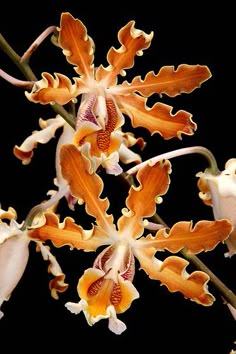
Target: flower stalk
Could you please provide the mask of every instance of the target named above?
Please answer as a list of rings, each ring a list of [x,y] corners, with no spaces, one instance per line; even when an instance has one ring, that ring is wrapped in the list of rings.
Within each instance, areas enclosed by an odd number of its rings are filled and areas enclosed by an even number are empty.
[[[219,171],[216,160],[214,156],[210,150],[202,146],[194,146],[192,147],[182,148],[165,153],[159,155],[140,163],[126,171],[127,174],[133,174],[148,164],[154,164],[158,161],[160,161],[164,159],[170,159],[190,154],[199,154],[206,158],[207,161],[209,165],[208,170],[210,172],[214,175],[218,175]]]

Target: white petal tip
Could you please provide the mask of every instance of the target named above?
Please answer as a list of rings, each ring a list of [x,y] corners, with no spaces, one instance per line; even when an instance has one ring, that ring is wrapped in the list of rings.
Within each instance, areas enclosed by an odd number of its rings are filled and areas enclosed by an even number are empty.
[[[78,314],[80,313],[82,309],[80,304],[79,303],[67,302],[65,305],[65,306],[71,313]]]

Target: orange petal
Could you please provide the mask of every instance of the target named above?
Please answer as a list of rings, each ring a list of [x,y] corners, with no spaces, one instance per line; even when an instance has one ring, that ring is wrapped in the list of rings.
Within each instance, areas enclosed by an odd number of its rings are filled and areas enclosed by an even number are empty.
[[[175,292],[180,291],[184,296],[184,297],[196,302],[197,303],[206,306],[212,305],[215,299],[213,295],[209,293],[208,289],[207,284],[210,278],[207,274],[201,271],[195,271],[189,275],[185,269],[189,263],[189,262],[179,257],[175,256],[171,256],[165,259],[164,262],[158,261],[155,257],[151,257],[142,250],[137,248],[135,253],[140,263],[141,268],[148,274],[151,279],[159,280],[163,284],[167,287],[170,292]]]
[[[119,31],[118,36],[119,42],[121,43],[121,47],[118,50],[113,47],[108,51],[107,60],[110,65],[105,68],[101,66],[97,69],[96,76],[97,81],[103,81],[107,87],[109,87],[116,84],[117,80],[117,75],[125,75],[124,69],[132,68],[134,64],[134,59],[135,55],[141,55],[144,53],[142,51],[150,46],[153,35],[152,31],[149,35],[142,31],[134,28],[135,22],[131,21]]]
[[[83,230],[81,226],[77,225],[72,218],[68,217],[65,218],[64,222],[60,224],[57,215],[50,213],[45,213],[46,220],[44,225],[40,227],[35,228],[28,231],[28,234],[30,238],[43,241],[49,240],[57,247],[61,247],[67,245],[78,249],[82,249],[88,251],[94,251],[100,246],[107,243],[104,238],[98,237],[94,237],[89,238],[85,231]],[[91,235],[88,236],[92,236],[93,230],[86,232]]]
[[[86,209],[87,213],[95,217],[98,225],[109,233],[114,229],[113,220],[113,216],[107,214],[107,210],[109,206],[109,202],[107,198],[105,199],[101,199],[100,196],[103,190],[103,182],[101,178],[95,173],[93,174],[89,174],[90,167],[90,163],[88,159],[82,156],[79,150],[74,145],[70,144],[66,144],[61,147],[60,157],[61,161],[62,174],[63,178],[67,181],[70,187],[70,191],[72,195],[76,198],[85,202],[86,204]]]
[[[192,135],[194,130],[196,130],[196,125],[191,119],[191,114],[183,110],[178,111],[174,115],[171,113],[172,107],[165,104],[159,102],[154,105],[150,108],[146,106],[146,99],[136,94],[131,94],[127,96],[116,96],[117,103],[122,112],[126,114],[130,117],[133,127],[143,127],[149,130],[151,134],[158,133],[165,139],[170,139],[176,137],[181,138],[181,134]]]
[[[79,20],[74,18],[70,13],[66,12],[67,13],[62,13],[60,26],[59,33],[58,44],[62,47],[63,51],[66,56],[68,62],[76,66],[75,71],[83,77],[88,78],[93,78],[94,68],[93,69],[94,51],[94,45],[92,40],[87,34],[87,30],[83,23]]]
[[[142,240],[144,247],[153,247],[157,250],[162,250],[166,249],[173,253],[180,251],[181,249],[185,247],[189,253],[199,253],[204,250],[204,251],[208,251],[213,249],[219,242],[222,242],[228,237],[232,230],[232,224],[227,220],[207,221],[203,220],[198,222],[193,228],[192,226],[192,222],[179,222],[174,225],[168,233],[164,228],[159,230],[156,234],[155,237],[149,236]]]
[[[181,64],[175,71],[174,66],[168,66],[162,67],[157,75],[154,74],[154,72],[149,72],[145,77],[143,81],[140,76],[134,78],[130,84],[126,81],[119,85],[115,89],[115,93],[122,95],[122,94],[126,95],[131,93],[138,92],[143,96],[148,97],[155,93],[160,95],[165,94],[171,97],[177,96],[182,93],[190,93],[197,88],[199,88],[204,81],[208,80],[212,76],[207,66]]]
[[[55,72],[55,78],[50,74],[45,71],[42,75],[42,80],[36,82],[31,92],[24,92],[29,101],[36,103],[47,104],[51,103],[52,104],[56,102],[63,105],[76,98],[80,92],[78,87],[77,80],[73,86],[71,82],[66,76]]]
[[[171,169],[170,162],[166,160],[162,162],[159,162],[153,166],[147,165],[142,169],[138,171],[137,178],[139,182],[139,187],[131,186],[128,197],[126,200],[126,204],[128,208],[131,212],[126,213],[119,219],[118,223],[119,231],[127,233],[128,232],[132,233],[132,237],[136,238],[142,235],[143,229],[142,218],[147,217],[153,216],[156,210],[157,197],[164,195],[167,191],[169,187],[170,181],[169,176]]]

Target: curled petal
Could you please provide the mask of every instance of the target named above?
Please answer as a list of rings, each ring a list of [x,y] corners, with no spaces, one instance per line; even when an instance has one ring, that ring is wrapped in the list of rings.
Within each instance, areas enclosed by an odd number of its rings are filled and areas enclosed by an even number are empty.
[[[198,173],[197,175],[199,178],[197,185],[200,191],[199,193],[199,197],[202,199],[203,203],[209,206],[212,206],[212,199],[209,186],[207,181],[204,177],[204,174]]]
[[[61,127],[65,124],[65,120],[62,117],[58,116],[55,118],[49,119],[45,121],[40,118],[39,120],[39,124],[42,130],[40,131],[34,131],[31,136],[25,139],[25,141],[19,146],[15,145],[13,152],[16,157],[21,160],[24,165],[26,165],[30,163],[33,155],[33,150],[37,147],[38,143],[44,144],[46,143],[54,137],[55,137],[55,131]]]
[[[200,87],[202,83],[210,78],[211,74],[207,66],[181,64],[175,71],[174,66],[168,66],[162,67],[157,75],[153,72],[149,72],[145,77],[143,81],[140,76],[134,78],[130,84],[126,81],[114,88],[114,92],[117,94],[122,95],[122,94],[126,95],[130,93],[138,92],[145,97],[148,97],[155,93],[162,95],[163,93],[171,97],[174,97],[182,93],[191,93],[195,89]]]
[[[68,77],[59,73],[55,73],[55,78],[50,74],[45,71],[42,75],[42,80],[36,82],[31,92],[24,92],[29,101],[36,103],[47,104],[52,104],[56,102],[63,105],[76,98],[80,92],[79,90],[78,83],[79,81],[76,80],[73,86],[71,82]]]
[[[48,246],[44,246],[43,244],[38,242],[37,245],[37,250],[41,252],[44,260],[46,260],[50,262],[48,269],[48,272],[52,274],[55,278],[54,279],[50,281],[49,287],[51,291],[51,295],[54,299],[58,299],[58,292],[63,292],[67,290],[68,286],[69,285],[64,282],[65,276],[60,267],[55,257],[51,254],[50,249]]]
[[[7,211],[4,210],[0,208],[0,220],[5,219],[12,220],[12,219],[16,220],[17,216],[17,214],[14,208],[10,207],[9,207]]]
[[[191,114],[183,110],[180,110],[174,114],[171,113],[172,107],[168,105],[158,102],[150,108],[146,106],[146,99],[136,94],[131,94],[127,96],[116,96],[117,101],[118,105],[122,112],[126,114],[130,117],[133,127],[143,127],[147,129],[152,134],[159,133],[165,140],[177,137],[181,139],[181,134],[192,135],[195,129],[196,131],[196,125],[191,118]]]
[[[109,87],[116,84],[117,79],[117,75],[125,75],[124,69],[132,68],[134,64],[134,59],[135,55],[142,55],[144,49],[146,49],[150,46],[153,36],[153,32],[147,34],[143,31],[139,30],[134,27],[135,23],[134,21],[131,21],[119,31],[118,36],[119,42],[121,43],[121,47],[118,50],[113,47],[109,50],[107,57],[108,62],[110,65],[105,68],[101,65],[97,70],[96,75],[96,79],[99,81],[105,82],[106,86]]]
[[[175,292],[180,291],[184,296],[184,297],[196,302],[197,303],[206,306],[211,306],[215,299],[213,295],[209,293],[207,284],[210,279],[208,275],[201,271],[195,271],[190,274],[187,273],[186,268],[189,262],[179,257],[175,256],[170,256],[164,260],[164,262],[159,261],[155,257],[151,257],[153,251],[151,248],[150,250],[136,249],[135,253],[140,263],[141,268],[148,274],[151,279],[159,280],[162,284],[166,285],[170,292]]]

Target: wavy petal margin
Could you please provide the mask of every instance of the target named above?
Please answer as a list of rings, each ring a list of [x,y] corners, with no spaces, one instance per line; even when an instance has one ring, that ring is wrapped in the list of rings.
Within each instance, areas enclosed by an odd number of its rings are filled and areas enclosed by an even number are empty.
[[[109,202],[107,198],[101,199],[100,196],[103,190],[104,185],[102,180],[96,173],[90,174],[90,162],[86,157],[82,155],[75,145],[71,144],[66,144],[61,147],[60,158],[63,178],[68,182],[71,194],[80,201],[86,203],[86,210],[88,214],[95,217],[97,223],[100,227],[108,232],[108,233],[114,229],[113,220],[113,216],[106,213],[109,207]]]
[[[175,292],[179,291],[187,298],[199,304],[206,306],[212,305],[215,300],[214,296],[210,293],[209,293],[207,284],[210,278],[207,274],[201,271],[195,271],[190,274],[187,273],[186,268],[189,262],[179,257],[175,256],[170,256],[164,260],[164,262],[159,261],[154,257],[150,258],[150,254],[146,253],[142,250],[136,249],[135,253],[140,263],[141,268],[148,274],[151,279],[158,280],[167,287],[170,292]]]
[[[161,68],[159,72],[155,75],[154,71],[148,73],[143,81],[139,75],[133,79],[131,83],[125,81],[120,85],[113,89],[116,94],[120,95],[124,94],[125,95],[132,93],[137,92],[144,96],[144,97],[148,97],[155,93],[160,95],[165,94],[170,97],[174,97],[182,93],[190,93],[195,89],[200,87],[202,83],[209,79],[211,75],[210,71],[207,66],[180,64],[175,71],[174,66],[165,66]]]
[[[110,243],[105,237],[97,237],[96,234],[100,230],[94,229],[84,231],[82,227],[76,224],[73,218],[67,216],[62,223],[60,223],[57,215],[53,213],[45,213],[45,223],[43,226],[27,231],[31,239],[39,240],[43,242],[50,240],[54,246],[59,247],[65,246],[67,245],[71,248],[81,249],[87,251],[95,251],[99,246]]]
[[[228,238],[232,231],[233,227],[229,220],[223,219],[224,220],[208,221],[204,220],[197,222],[193,228],[192,222],[178,222],[168,231],[164,228],[159,230],[154,237],[148,236],[142,239],[143,247],[153,247],[157,250],[162,250],[166,249],[173,253],[177,253],[178,252],[185,247],[188,253],[195,254],[199,253],[203,251],[209,251],[215,248],[218,243],[222,242]]]
[[[197,127],[195,123],[191,120],[191,114],[183,110],[180,110],[174,114],[172,114],[172,107],[168,105],[158,102],[150,108],[146,104],[147,99],[136,94],[131,94],[127,96],[116,96],[116,99],[118,106],[122,112],[130,117],[131,121],[133,127],[142,127],[147,129],[152,134],[159,133],[165,140],[177,137],[180,139],[182,134],[193,135],[193,134]]]
[[[51,253],[49,247],[42,244],[38,242],[37,245],[37,251],[41,251],[44,260],[46,260],[50,262],[48,269],[48,272],[52,274],[55,277],[49,282],[49,287],[51,291],[51,295],[54,299],[58,299],[58,292],[63,292],[67,290],[68,286],[69,285],[64,282],[65,276],[66,275],[62,272],[61,268],[56,259]]]
[[[23,143],[19,146],[15,145],[13,151],[14,155],[19,159],[21,160],[23,165],[26,165],[30,163],[33,156],[33,150],[37,147],[38,143],[43,144],[47,143],[49,141],[56,136],[55,135],[56,130],[60,128],[65,125],[65,121],[62,117],[58,115],[56,118],[52,118],[45,121],[44,120],[40,118],[39,121],[39,125],[41,129],[40,131],[33,131],[32,135],[31,135],[25,139]]]
[[[165,194],[168,190],[170,182],[169,175],[171,171],[171,166],[170,161],[166,160],[157,163],[153,166],[147,165],[142,169],[138,172],[137,177],[139,183],[138,187],[131,186],[129,193],[129,195],[126,200],[126,204],[129,212],[124,211],[124,215],[118,220],[118,224],[119,232],[130,232],[134,238],[136,238],[142,235],[144,226],[142,222],[144,217],[148,217],[153,216],[156,210],[156,203],[161,202],[161,198],[157,198]]]
[[[105,82],[106,87],[114,86],[117,82],[117,75],[126,76],[124,69],[132,68],[134,64],[134,58],[136,54],[140,56],[143,54],[143,50],[148,48],[150,46],[153,36],[153,32],[147,34],[143,31],[139,30],[134,27],[136,21],[130,21],[119,31],[118,36],[119,42],[121,43],[121,47],[118,50],[113,47],[108,51],[107,60],[110,65],[105,68],[102,65],[97,69],[96,76],[97,81]]]
[[[79,19],[75,19],[70,13],[66,12],[61,14],[61,21],[59,31],[59,35],[58,42],[62,49],[69,63],[76,65],[75,71],[83,78],[88,79],[93,78],[94,72],[94,68],[93,64],[94,58],[94,44],[91,38],[88,36],[86,27],[84,25]]]
[[[76,97],[81,93],[78,85],[79,79],[74,81],[76,82],[73,85],[70,80],[67,76],[59,73],[55,73],[55,78],[50,74],[46,72],[42,72],[42,79],[36,82],[35,83],[31,92],[24,92],[28,100],[35,103],[40,103],[44,105],[57,103],[63,105],[67,103],[72,100],[72,101],[76,101]]]

